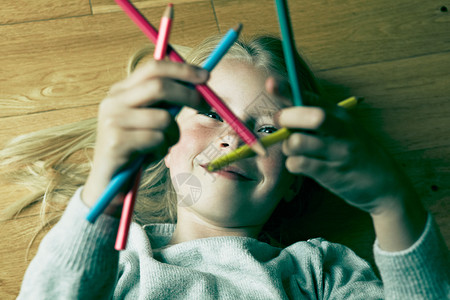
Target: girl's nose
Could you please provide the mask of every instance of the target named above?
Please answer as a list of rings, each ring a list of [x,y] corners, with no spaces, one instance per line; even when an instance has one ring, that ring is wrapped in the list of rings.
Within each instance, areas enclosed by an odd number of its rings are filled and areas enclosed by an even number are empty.
[[[226,132],[222,135],[221,135],[219,139],[219,143],[220,149],[224,149],[229,148],[230,151],[234,150],[241,146],[243,143],[238,135],[232,130]]]

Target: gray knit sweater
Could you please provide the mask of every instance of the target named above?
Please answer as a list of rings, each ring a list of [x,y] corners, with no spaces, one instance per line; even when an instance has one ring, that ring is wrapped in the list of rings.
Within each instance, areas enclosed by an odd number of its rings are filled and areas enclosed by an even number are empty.
[[[44,238],[35,257],[26,272],[18,299],[209,299],[388,299],[450,299],[448,264],[448,251],[430,214],[425,230],[419,240],[407,250],[391,253],[382,251],[375,242],[374,255],[384,282],[379,281],[367,263],[344,246],[328,242],[319,238],[296,243],[284,249],[274,247],[252,238],[227,236],[198,239],[166,247],[174,228],[172,224],[159,224],[141,227],[132,223],[127,249],[119,253],[113,249],[118,225],[118,219],[103,215],[92,225],[84,219],[89,210],[80,200],[80,188],[73,197],[61,219]]]

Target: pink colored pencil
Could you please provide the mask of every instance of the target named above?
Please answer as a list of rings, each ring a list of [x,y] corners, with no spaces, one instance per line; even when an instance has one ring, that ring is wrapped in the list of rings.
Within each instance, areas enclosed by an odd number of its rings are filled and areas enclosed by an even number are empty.
[[[125,249],[130,225],[132,218],[135,200],[137,196],[140,180],[142,172],[142,168],[140,168],[136,176],[134,184],[131,190],[127,194],[125,198],[120,221],[117,237],[116,238],[115,249],[119,251]],[[162,60],[165,56],[169,38],[173,14],[173,5],[169,4],[164,13],[160,23],[159,32],[154,53],[154,58],[157,60]]]
[[[201,85],[196,85],[196,89],[203,97],[208,104],[215,109],[220,116],[226,121],[241,138],[253,151],[261,155],[266,155],[267,153],[265,149],[255,134],[251,131],[242,123],[240,119],[236,117],[228,107],[205,83]],[[122,9],[133,21],[148,38],[154,43],[157,41],[158,33],[154,27],[146,19],[128,0],[115,0],[116,2]],[[169,45],[167,45],[167,52],[170,59],[176,62],[184,63],[184,59]]]
[[[125,197],[123,206],[115,245],[115,249],[119,251],[125,249],[126,247],[128,235],[133,213],[135,201],[137,196],[142,170],[142,168],[140,168],[136,175],[136,177],[132,188]]]
[[[167,47],[171,28],[173,16],[173,4],[169,3],[162,17],[159,29],[158,37],[156,43],[154,54],[154,60],[160,60],[164,59],[167,51]]]

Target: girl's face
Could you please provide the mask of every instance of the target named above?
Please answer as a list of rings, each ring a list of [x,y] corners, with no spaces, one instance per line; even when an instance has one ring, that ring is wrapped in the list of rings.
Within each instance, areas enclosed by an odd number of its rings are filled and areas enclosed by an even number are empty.
[[[178,210],[187,210],[203,220],[215,225],[225,227],[262,226],[267,220],[278,203],[286,194],[296,178],[285,169],[285,158],[281,151],[281,143],[268,147],[268,157],[255,156],[232,163],[229,171],[208,172],[203,166],[216,158],[233,150],[244,144],[242,140],[220,116],[213,111],[201,112],[184,106],[176,119],[180,129],[180,140],[170,150],[165,159],[174,183],[188,173],[200,182],[200,195],[193,196],[194,203],[179,205]],[[265,82],[268,76],[265,71],[237,60],[227,59],[221,61],[211,74],[208,84],[236,115],[241,120],[260,138],[273,132],[277,129],[272,115],[283,106],[274,99],[270,99],[265,88]],[[188,193],[189,189],[179,188],[179,198],[183,192]]]

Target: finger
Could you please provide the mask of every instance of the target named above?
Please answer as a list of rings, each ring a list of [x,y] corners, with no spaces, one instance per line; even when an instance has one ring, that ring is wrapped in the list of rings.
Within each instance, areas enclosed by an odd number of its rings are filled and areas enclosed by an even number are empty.
[[[196,66],[183,63],[179,63],[162,60],[160,61],[156,60],[152,60],[136,70],[125,80],[114,85],[110,90],[110,94],[133,87],[146,81],[153,78],[164,77],[176,79],[194,84],[205,83],[209,77],[209,73],[208,71]]]
[[[161,109],[134,109],[127,112],[127,118],[123,118],[119,120],[121,129],[126,131],[126,134],[135,133],[139,134],[142,132],[149,131],[151,135],[155,132],[160,132],[164,135],[165,143],[169,146],[175,144],[179,138],[179,128],[173,117],[166,111]],[[141,136],[144,140],[147,137]],[[159,140],[159,135],[156,140]]]
[[[129,107],[138,107],[151,106],[161,101],[168,102],[182,106],[186,105],[194,108],[203,106],[203,100],[199,93],[183,84],[167,78],[158,78],[140,84],[130,89],[122,91],[121,93],[115,96],[115,98],[124,99],[120,102]]]
[[[275,117],[280,125],[284,127],[311,131],[311,132],[327,136],[329,135],[333,135],[337,137],[342,137],[349,133],[351,123],[343,117],[339,117],[332,111],[325,110],[319,107],[309,107],[303,106],[301,107],[291,107],[281,110]]]
[[[325,120],[325,113],[323,109],[316,107],[307,107],[304,106],[300,107],[289,107],[282,110],[280,112],[278,115],[278,121],[280,126],[297,129],[301,129],[316,130],[322,125]]]
[[[322,138],[316,136],[304,134],[305,133],[294,132],[284,141],[282,145],[282,149],[283,153],[287,156],[296,156],[303,155],[311,157],[321,158],[322,159],[327,158],[328,150],[325,143]]]
[[[330,161],[335,161],[344,159],[346,156],[351,155],[350,147],[350,143],[340,140],[335,139],[333,136],[324,136],[307,134],[305,133],[295,132],[290,135],[288,139],[283,142],[282,147],[282,152],[287,156],[301,156],[299,155]]]
[[[162,131],[167,129],[170,126],[171,122],[175,122],[172,117],[167,111],[163,109],[151,108],[133,108],[121,112],[121,115],[114,117],[114,119],[118,126],[125,130],[138,129],[158,130]]]
[[[123,143],[127,143],[135,151],[144,153],[153,152],[157,150],[159,146],[160,147],[165,145],[166,141],[164,132],[157,130],[153,130],[136,129],[132,130],[123,130],[122,134],[125,138],[123,139]]]
[[[314,158],[302,156],[290,156],[285,162],[286,167],[289,172],[295,174],[300,174],[308,177],[313,179],[321,185],[326,187],[330,180],[335,182],[337,178],[342,177],[342,173],[338,172],[334,172],[333,170],[339,168],[339,163],[335,162],[329,162]],[[334,192],[332,188],[330,191]]]
[[[302,156],[291,156],[286,159],[285,163],[287,170],[291,173],[296,174],[300,174],[305,175],[312,178],[316,178],[317,174],[321,174],[328,167],[328,163],[322,160],[310,157]]]

